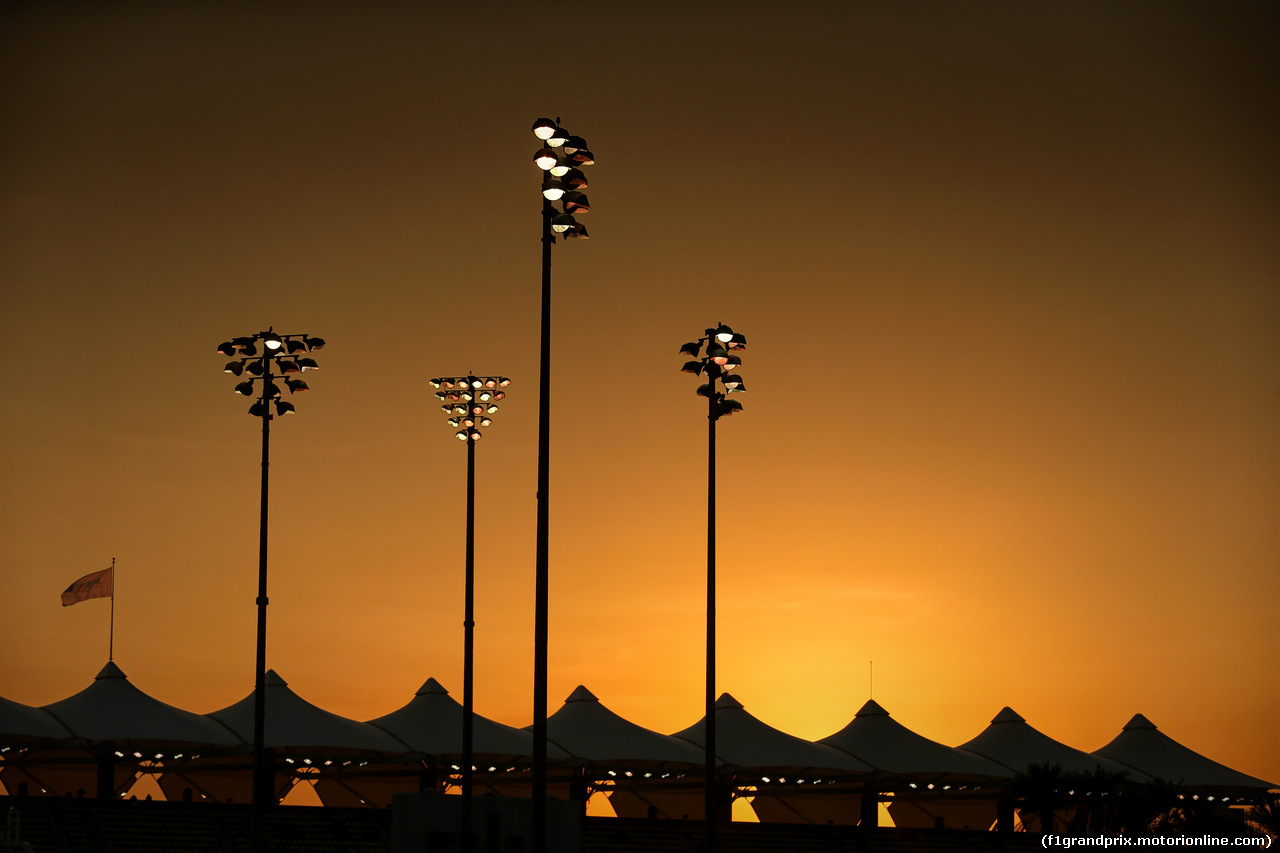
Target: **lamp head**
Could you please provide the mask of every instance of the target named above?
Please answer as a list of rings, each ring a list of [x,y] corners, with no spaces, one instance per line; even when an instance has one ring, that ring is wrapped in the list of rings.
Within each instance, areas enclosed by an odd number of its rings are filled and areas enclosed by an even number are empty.
[[[538,168],[544,171],[550,171],[553,167],[557,165],[558,160],[555,151],[550,148],[544,147],[536,152],[533,159]]]
[[[532,131],[537,138],[545,141],[550,138],[558,127],[558,123],[550,118],[544,118],[540,117],[534,123],[532,127]]]

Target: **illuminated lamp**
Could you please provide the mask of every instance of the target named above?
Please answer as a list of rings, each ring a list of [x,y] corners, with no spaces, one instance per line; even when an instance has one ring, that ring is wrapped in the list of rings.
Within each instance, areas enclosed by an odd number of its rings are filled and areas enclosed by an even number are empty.
[[[592,153],[585,148],[581,148],[572,153],[570,157],[571,161],[579,165],[594,165],[595,161]]]
[[[469,436],[472,441],[478,441],[483,435],[477,430],[472,429]]]
[[[566,194],[567,188],[563,182],[557,178],[553,177],[548,177],[543,181],[542,190],[542,194],[544,198],[550,201],[558,201]]]
[[[498,385],[501,387],[506,387],[510,384],[511,380],[506,377],[498,377]]]
[[[485,417],[480,420],[480,425],[487,428],[492,425],[492,419]]]
[[[709,346],[707,354],[708,358],[717,365],[723,366],[728,362],[729,356],[726,350],[719,346]]]
[[[736,333],[734,333],[728,343],[728,349],[735,350],[746,349],[746,339],[744,335]]]
[[[724,366],[727,372],[741,366],[742,362],[740,356],[730,355]]]
[[[470,428],[475,426],[475,420],[469,417],[462,420],[462,425],[466,427]]]
[[[478,378],[471,378],[470,381],[471,387],[477,389],[483,387],[484,383],[482,379]]]
[[[276,410],[278,415],[282,416],[290,414],[296,414],[296,409],[292,403],[284,401],[276,401]]]
[[[573,154],[579,150],[585,148],[587,144],[584,138],[577,136],[569,135],[563,145],[563,150],[568,154]]]
[[[286,374],[300,372],[301,368],[296,360],[278,360],[278,364],[282,373]]]
[[[478,415],[482,414],[484,411],[484,407],[479,404],[472,406],[470,410],[471,414]]]
[[[562,178],[570,172],[568,171],[574,167],[569,161],[569,158],[561,154],[556,154],[556,164],[547,170],[553,178]]]
[[[695,358],[699,356],[701,349],[701,342],[699,341],[685,343],[680,349],[680,354],[689,356]]]
[[[454,406],[447,404],[441,407],[442,411],[447,414],[453,414]]]
[[[563,233],[574,227],[577,223],[573,216],[569,214],[561,214],[554,217],[552,221],[552,230],[558,233]]]
[[[535,165],[544,171],[549,171],[558,164],[558,159],[555,151],[550,148],[544,147],[535,153],[534,160]]]
[[[493,398],[495,401],[499,401],[505,398],[506,393],[502,391],[497,391],[493,393]]]
[[[581,239],[589,239],[589,235],[585,227],[580,223],[576,223],[570,230],[565,233],[566,237]]]
[[[462,392],[460,396],[463,401],[469,402],[473,401],[475,395],[469,390]]]
[[[468,441],[468,434],[466,430],[460,430],[454,435],[461,441]]]
[[[745,385],[741,378],[735,375],[729,375],[723,380],[726,388],[726,393],[745,393],[746,390]]]
[[[586,195],[577,191],[564,193],[564,209],[566,213],[585,213],[590,211],[589,202]]]
[[[681,370],[683,372],[698,375],[702,372],[703,364],[700,360],[693,360],[685,363]]]
[[[727,326],[723,324],[719,325],[714,334],[717,340],[723,343],[729,343],[733,337],[733,330]]]
[[[479,393],[478,398],[481,402],[488,402],[493,396],[491,392],[486,390]]]
[[[283,342],[280,336],[272,331],[268,331],[263,337],[264,346],[268,349],[274,351],[280,348]]]
[[[538,118],[533,125],[532,131],[536,137],[544,141],[550,138],[558,128],[557,122],[547,118]]]
[[[230,342],[223,342],[218,345],[216,351],[219,354],[229,357],[236,355],[237,351],[235,343]]]
[[[224,372],[227,373],[238,376],[242,374],[244,370],[244,362],[229,362],[224,368]]]
[[[555,148],[562,148],[570,138],[569,133],[558,125],[545,140],[548,147]]]
[[[485,409],[486,414],[494,414],[498,412],[499,408],[496,404],[490,403]]]
[[[454,406],[452,410],[454,414],[463,415],[467,414],[468,410],[467,406],[460,404]]]
[[[433,378],[428,381],[433,387],[439,389],[443,384],[441,378]]]
[[[297,363],[302,371],[319,369],[318,365],[313,358],[298,358]]]
[[[234,387],[234,392],[246,396],[253,396],[254,390],[253,380],[249,380],[238,384]]]
[[[452,417],[448,419],[449,425],[456,428],[461,426],[461,419],[456,417]]]
[[[444,402],[447,398],[446,393],[442,391],[436,391],[433,396],[438,400]]]
[[[309,387],[305,381],[300,379],[285,379],[285,385],[288,387],[291,394],[296,392],[309,390]]]

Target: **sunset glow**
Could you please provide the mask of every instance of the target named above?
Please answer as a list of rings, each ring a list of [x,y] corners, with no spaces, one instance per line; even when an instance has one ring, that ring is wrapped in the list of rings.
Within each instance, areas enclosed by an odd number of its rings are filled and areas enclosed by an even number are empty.
[[[307,701],[359,721],[395,711],[431,676],[461,701],[466,442],[454,438],[430,377],[510,376],[511,385],[476,452],[476,712],[512,726],[529,725],[531,709],[542,172],[532,121],[555,115],[591,143],[589,241],[559,238],[554,248],[550,505],[550,711],[581,684],[628,721],[669,734],[702,718],[708,411],[680,345],[722,323],[747,336],[740,413],[718,423],[718,686],[767,724],[812,741],[841,730],[870,696],[907,728],[950,746],[972,739],[1007,705],[1045,734],[1086,752],[1104,746],[1136,712],[1186,746],[1242,772],[1280,782],[1277,610],[1280,599],[1280,308],[1273,8],[1266,3],[925,2],[772,5],[652,3],[597,10],[575,22],[573,59],[544,54],[540,8],[516,3],[476,10],[394,3],[235,7],[203,2],[5,11],[0,33],[7,129],[0,142],[0,316],[10,388],[1,419],[0,558],[6,615],[0,623],[0,697],[41,707],[86,687],[108,658],[109,600],[60,605],[68,583],[115,563],[114,659],[136,687],[169,704],[204,714],[240,701],[253,687],[261,434],[218,343],[272,329],[324,338],[322,358],[271,428],[269,664]]]

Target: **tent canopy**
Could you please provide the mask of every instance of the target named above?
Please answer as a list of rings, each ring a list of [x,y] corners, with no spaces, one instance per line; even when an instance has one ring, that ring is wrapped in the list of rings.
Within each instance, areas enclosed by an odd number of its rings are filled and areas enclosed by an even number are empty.
[[[266,673],[265,717],[265,746],[280,752],[309,755],[326,754],[347,756],[372,753],[403,755],[414,750],[380,728],[326,711],[300,698],[273,669]],[[239,735],[244,743],[252,743],[254,734],[254,692],[233,705],[207,715]]]
[[[405,706],[384,716],[369,720],[369,724],[389,733],[418,752],[436,756],[460,756],[462,752],[462,725],[464,709],[435,678],[429,678]],[[473,754],[478,757],[526,762],[533,753],[531,733],[483,717],[473,713]],[[549,746],[548,757],[563,758],[563,753]]]
[[[1144,774],[1193,788],[1198,788],[1260,791],[1280,786],[1241,773],[1212,760],[1186,747],[1159,731],[1157,727],[1141,714],[1136,714],[1113,740],[1092,754],[1122,764]]]
[[[147,751],[188,749],[201,746],[229,747],[244,744],[244,740],[220,722],[161,702],[146,694],[131,684],[121,669],[113,662],[108,662],[98,674],[92,684],[70,697],[42,707],[76,736],[91,742],[113,744],[117,747]]]
[[[42,708],[29,706],[0,697],[0,747],[22,746],[45,741],[63,741],[71,739],[74,735],[54,717]]]
[[[723,693],[715,704],[716,722],[716,753],[722,762],[750,771],[778,774],[809,774],[814,771],[862,774],[874,772],[874,768],[860,760],[831,746],[801,739],[769,726],[748,713],[742,705],[728,693]],[[697,723],[673,735],[705,749],[705,717]]]
[[[1016,773],[1023,773],[1032,765],[1059,765],[1064,773],[1093,773],[1100,769],[1117,774],[1126,773],[1132,778],[1139,777],[1133,769],[1096,755],[1091,755],[1063,744],[1045,735],[1026,723],[1025,719],[1006,706],[978,736],[956,748],[990,759],[1003,765]]]
[[[561,708],[549,717],[547,723],[548,738],[572,756],[592,763],[625,766],[659,767],[664,765],[699,766],[704,760],[703,752],[687,742],[637,725],[616,714],[605,706],[584,686],[580,685],[567,698]]]
[[[857,713],[852,721],[840,731],[818,741],[841,750],[894,777],[927,781],[978,781],[1012,776],[1010,769],[982,756],[964,752],[926,738],[908,729],[892,719],[887,711],[873,700],[868,700]]]

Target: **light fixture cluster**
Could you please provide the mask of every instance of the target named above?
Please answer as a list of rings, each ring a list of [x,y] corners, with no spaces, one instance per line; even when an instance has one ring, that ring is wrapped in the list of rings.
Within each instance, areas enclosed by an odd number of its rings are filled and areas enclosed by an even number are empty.
[[[745,386],[740,375],[735,372],[741,365],[741,358],[732,352],[746,349],[746,337],[735,332],[729,327],[720,323],[715,329],[707,329],[704,337],[685,344],[680,348],[680,353],[694,359],[683,364],[682,372],[698,375],[705,375],[708,381],[697,389],[697,395],[711,398],[711,416],[713,420],[742,411],[742,404],[728,398],[728,394],[745,392]],[[706,355],[701,355],[704,342],[707,346]]]
[[[436,390],[435,397],[442,402],[442,411],[448,415],[448,423],[459,430],[455,436],[461,441],[478,441],[482,436],[479,427],[489,427],[492,422],[491,416],[499,411],[498,401],[505,399],[506,393],[502,389],[508,386],[511,380],[507,377],[495,376],[478,377],[470,374],[464,377],[431,378],[430,383]]]
[[[583,191],[589,185],[581,167],[595,164],[594,158],[583,138],[571,135],[559,125],[559,119],[539,118],[533,125],[532,131],[545,145],[533,155],[535,164],[546,173],[542,187],[543,198],[549,203],[544,205],[544,213],[551,218],[552,232],[568,237],[587,239],[589,234],[574,216],[590,211],[589,202]],[[553,206],[554,202],[560,202],[560,210]]]
[[[307,383],[294,375],[319,368],[316,360],[305,354],[325,347],[324,339],[304,334],[278,335],[270,326],[267,331],[248,336],[234,338],[218,345],[217,353],[233,359],[225,365],[224,372],[238,377],[248,376],[234,387],[235,393],[248,397],[259,397],[249,409],[249,415],[271,419],[270,406],[274,402],[277,415],[296,414],[294,405],[281,399],[284,393],[275,380],[280,379],[291,395],[299,391],[309,390]]]

